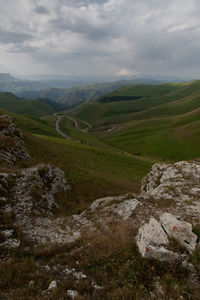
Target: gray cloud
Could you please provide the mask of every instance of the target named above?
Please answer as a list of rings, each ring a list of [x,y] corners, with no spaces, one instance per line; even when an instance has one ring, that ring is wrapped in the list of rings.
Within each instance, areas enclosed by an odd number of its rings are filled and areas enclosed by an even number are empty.
[[[84,36],[84,37],[93,41],[96,40],[102,40],[106,41],[108,39],[117,37],[118,32],[117,28],[108,22],[107,23],[98,25],[99,24],[93,24],[82,18],[78,18],[75,20],[70,21],[70,20],[63,18],[56,18],[58,19],[53,19],[51,22],[52,28],[57,29],[57,31],[67,32],[71,32],[73,34],[78,34]]]
[[[43,15],[47,14],[48,16],[49,12],[49,11],[45,6],[39,5],[35,7],[34,11],[38,14],[45,14]]]
[[[33,39],[33,35],[25,33],[19,32],[15,32],[3,30],[0,29],[0,43],[3,44],[13,44],[24,43],[26,41],[31,41],[29,40]]]
[[[116,74],[126,69],[139,74],[143,73],[167,75],[182,75],[194,77],[198,77],[200,64],[199,59],[199,46],[200,22],[199,17],[200,5],[198,0],[189,1],[185,0],[65,0],[46,0],[1,0],[3,9],[0,13],[0,64],[13,73],[17,73],[20,64],[20,72],[34,72],[70,74]]]

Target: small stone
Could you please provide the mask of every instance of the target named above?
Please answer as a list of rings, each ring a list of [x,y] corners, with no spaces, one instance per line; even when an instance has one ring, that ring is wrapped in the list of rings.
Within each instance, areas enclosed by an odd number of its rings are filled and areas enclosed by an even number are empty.
[[[159,282],[156,282],[155,285],[155,287],[158,293],[159,294],[163,296],[164,296],[164,292],[162,287]]]
[[[194,271],[194,266],[190,263],[188,263],[187,259],[182,262],[182,266],[189,271]]]
[[[34,281],[32,279],[29,283],[29,288],[32,288],[34,284]]]
[[[75,272],[74,275],[77,279],[78,280],[82,280],[87,278],[87,276],[81,272]]]
[[[9,214],[13,213],[13,208],[9,206],[8,206],[4,209],[4,213],[8,213]]]
[[[14,230],[4,230],[2,231],[1,231],[4,235],[6,238],[11,237],[13,234]]]
[[[51,291],[57,288],[58,286],[57,280],[56,282],[55,280],[53,281],[49,284],[48,291]]]
[[[78,295],[78,292],[74,290],[70,290],[72,289],[68,290],[67,289],[67,294],[70,298],[71,296],[71,299],[75,299]]]
[[[93,279],[92,282],[92,287],[96,290],[101,290],[103,287],[97,285]]]

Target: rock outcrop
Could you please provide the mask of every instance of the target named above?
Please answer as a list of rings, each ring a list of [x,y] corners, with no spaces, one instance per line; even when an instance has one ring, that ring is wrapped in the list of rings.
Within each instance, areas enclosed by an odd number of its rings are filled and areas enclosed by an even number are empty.
[[[197,245],[197,237],[192,231],[192,226],[188,222],[184,222],[179,220],[174,216],[168,213],[164,213],[160,218],[160,222],[151,217],[149,223],[144,224],[139,230],[138,234],[136,237],[136,242],[138,246],[140,252],[143,257],[152,258],[157,259],[161,261],[174,261],[184,259],[185,255],[180,254],[170,250],[169,247],[170,243],[170,239],[174,239],[186,250],[190,253],[196,249]]]
[[[3,188],[4,196],[1,202],[1,209],[4,213],[9,210],[13,212],[15,216],[15,220],[14,225],[20,228],[27,237],[34,240],[37,235],[38,242],[45,242],[49,241],[52,234],[52,241],[54,238],[55,243],[59,241],[56,238],[56,232],[58,229],[59,218],[55,218],[52,221],[51,218],[55,211],[59,209],[59,205],[56,202],[54,196],[60,191],[68,191],[70,187],[65,178],[63,171],[56,167],[49,165],[43,165],[45,164],[22,170],[18,175],[14,174],[0,174],[0,184]],[[12,184],[10,187],[8,182],[9,178],[12,178]],[[45,231],[41,229],[45,227]],[[66,234],[62,231],[64,236]]]
[[[184,200],[197,199],[200,194],[200,162],[190,162],[182,161],[176,163],[172,165],[160,164],[155,164],[152,168],[151,172],[143,179],[142,183],[141,194],[145,196],[152,197],[159,199],[165,198],[169,199]]]
[[[0,138],[1,144],[5,147],[0,147],[0,160],[8,163],[13,164],[15,163],[17,159],[25,159],[30,158],[30,156],[24,146],[23,135],[21,131],[15,126],[14,122],[14,118],[6,115],[0,117]]]

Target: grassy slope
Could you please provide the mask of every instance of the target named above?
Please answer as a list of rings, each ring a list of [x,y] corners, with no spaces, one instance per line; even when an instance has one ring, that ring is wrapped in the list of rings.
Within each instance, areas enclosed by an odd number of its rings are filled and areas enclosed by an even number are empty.
[[[64,209],[68,213],[77,212],[84,208],[95,199],[110,195],[117,195],[137,191],[139,190],[142,178],[149,170],[154,161],[143,157],[138,158],[115,149],[98,140],[93,136],[81,132],[76,132],[71,125],[71,134],[77,140],[81,140],[81,142],[77,141],[68,141],[58,135],[52,125],[55,120],[53,116],[44,117],[41,119],[35,119],[9,113],[11,115],[16,116],[16,124],[25,132],[25,144],[32,156],[32,160],[18,162],[19,166],[26,167],[43,162],[53,164],[63,169],[69,182],[72,187],[71,191],[67,193],[67,200],[66,195],[60,195],[59,201],[61,201]],[[8,114],[6,111],[0,110],[0,115]],[[29,134],[34,132],[34,135]]]
[[[40,118],[36,118],[24,116],[17,114],[16,114],[0,109],[0,115],[4,115],[8,114],[15,117],[16,120],[15,121],[16,125],[24,131],[28,133],[35,134],[39,133],[44,135],[51,136],[59,137],[54,127],[53,121],[54,123],[56,119],[56,117],[52,116],[48,116]]]
[[[73,114],[76,118],[88,121],[94,125],[94,130],[104,130],[113,126],[118,127],[118,130],[111,133],[104,132],[102,138],[110,145],[133,154],[143,155],[166,160],[194,159],[200,156],[200,122],[199,118],[200,96],[200,81],[184,84],[168,84],[156,86],[135,86],[126,88],[122,88],[106,96],[106,97],[121,96],[144,96],[144,98],[138,99],[131,101],[121,101],[106,103],[101,103],[103,97],[93,103],[88,103],[74,110]]]
[[[151,119],[134,122],[126,128],[119,132],[107,137],[107,142],[111,145],[127,151],[131,153],[137,153],[166,160],[173,160],[192,159],[200,157],[200,121],[199,119],[200,111],[196,110],[195,112],[189,113],[178,117]]]
[[[149,170],[153,162],[147,159],[134,157],[130,155],[121,153],[110,148],[105,149],[92,146],[83,145],[76,142],[66,141],[65,139],[38,135],[35,137],[28,137],[26,143],[32,156],[39,162],[48,162],[56,165],[63,169],[69,182],[73,189],[67,194],[69,199],[65,199],[66,202],[64,206],[67,207],[68,212],[77,211],[85,206],[89,203],[97,198],[106,196],[138,191],[143,177]]]
[[[173,100],[170,97],[166,99],[162,96],[169,94],[182,88],[182,84],[166,84],[164,85],[154,86],[142,85],[129,87],[125,87],[121,88],[114,92],[104,97],[102,97],[97,101],[93,102],[89,102],[74,110],[73,115],[81,119],[85,119],[86,121],[90,122],[95,125],[105,123],[107,118],[115,116],[117,122],[120,115],[127,115],[148,109],[154,106],[156,106]],[[114,102],[102,103],[105,97],[110,98],[115,96],[119,97],[122,96],[142,96],[142,98],[137,100],[129,101],[120,101]],[[154,100],[156,96],[156,101]]]
[[[3,109],[19,114],[29,115],[35,117],[41,117],[47,115],[53,114],[54,110],[51,106],[38,100],[32,100],[24,101],[18,98],[12,94],[10,93],[0,93],[0,108]]]

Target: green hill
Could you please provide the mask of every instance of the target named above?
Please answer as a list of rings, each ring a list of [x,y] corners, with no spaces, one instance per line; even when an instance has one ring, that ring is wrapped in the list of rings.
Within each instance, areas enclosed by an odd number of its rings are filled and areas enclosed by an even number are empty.
[[[53,114],[55,111],[51,106],[39,100],[30,100],[26,101],[22,100],[11,93],[0,93],[0,108],[3,109],[16,113],[20,114],[29,115],[35,117],[41,117],[47,115]]]
[[[8,114],[15,117],[17,126],[24,132],[25,138],[25,145],[32,156],[32,160],[18,162],[19,166],[25,167],[34,165],[41,162],[50,163],[59,167],[64,171],[72,189],[68,194],[68,199],[62,199],[62,193],[59,199],[66,213],[78,212],[87,206],[97,198],[112,195],[120,195],[124,193],[139,191],[142,177],[150,170],[154,160],[143,157],[139,157],[133,156],[127,153],[123,153],[99,140],[95,136],[85,133],[77,131],[73,132],[74,128],[71,126],[72,141],[67,141],[56,133],[54,123],[56,117],[52,116],[37,118],[32,118],[0,110],[0,115]]]
[[[200,156],[200,122],[199,118],[200,108],[200,81],[196,81],[183,84],[146,85],[141,85],[121,88],[93,102],[89,102],[76,109],[71,113],[74,118],[91,123],[94,127],[90,130],[99,134],[103,140],[110,145],[133,154],[142,155],[166,160],[171,160],[192,159]]]

